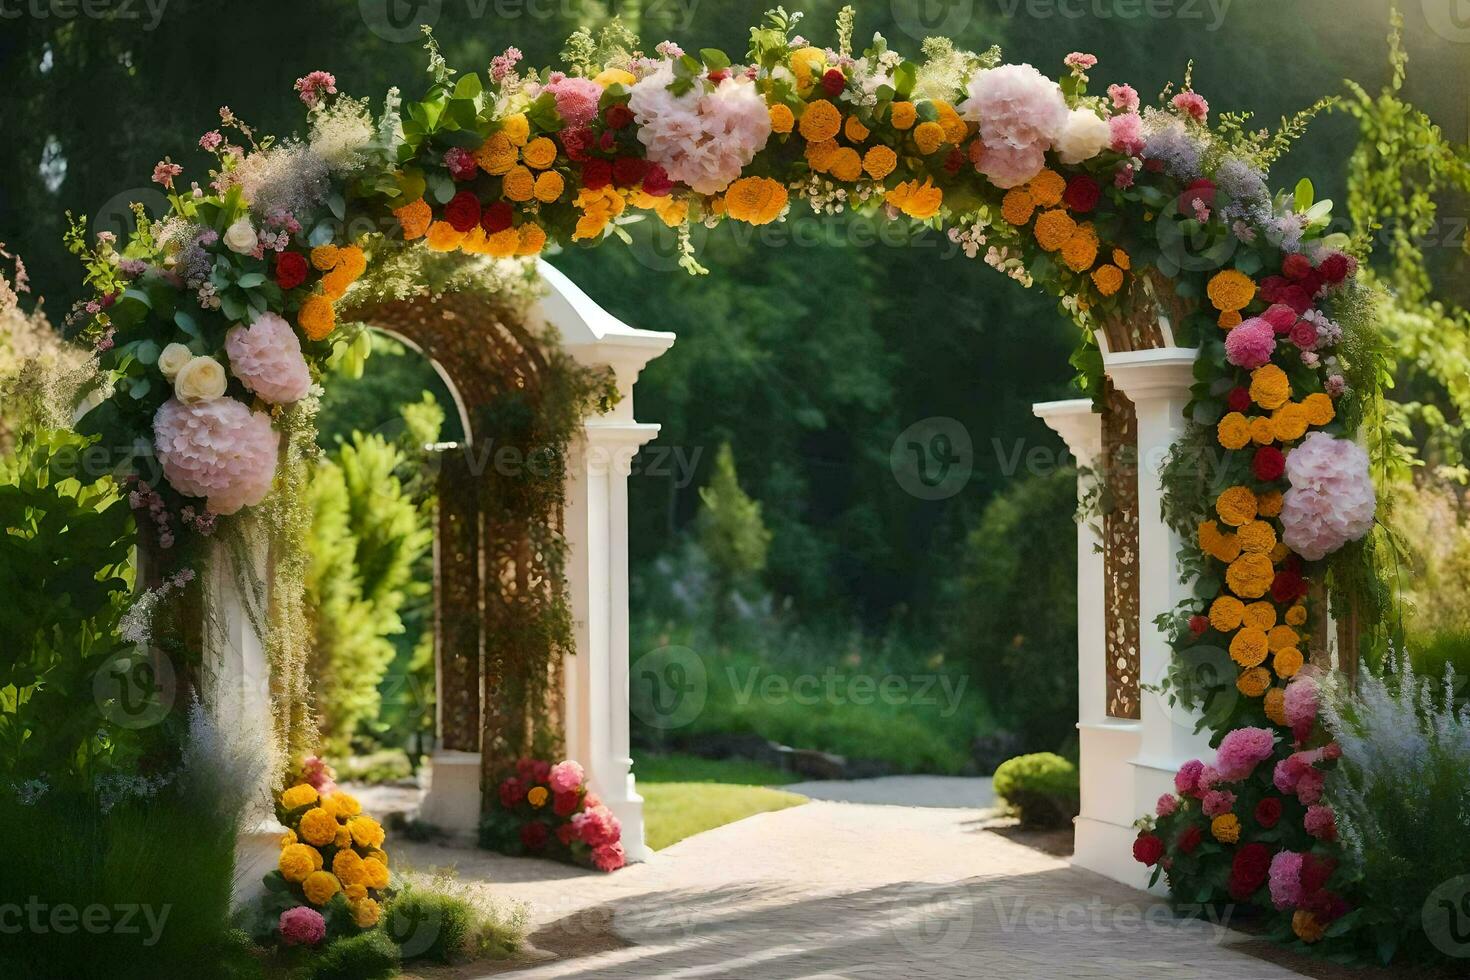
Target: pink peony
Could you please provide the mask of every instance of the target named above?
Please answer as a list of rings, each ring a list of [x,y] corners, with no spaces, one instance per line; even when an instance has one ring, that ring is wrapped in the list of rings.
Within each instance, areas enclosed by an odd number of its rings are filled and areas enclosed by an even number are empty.
[[[1202,794],[1213,788],[1220,780],[1220,774],[1216,768],[1210,765],[1206,764],[1202,767],[1198,780],[1197,787],[1198,791]]]
[[[1266,728],[1248,727],[1231,731],[1224,736],[1218,749],[1216,767],[1221,777],[1228,782],[1235,782],[1247,778],[1263,760],[1270,757],[1274,749],[1275,736]]]
[[[1304,820],[1304,828],[1310,835],[1327,842],[1334,842],[1337,838],[1337,831],[1334,811],[1329,805],[1316,804],[1308,807]]]
[[[1234,365],[1250,370],[1261,367],[1269,362],[1276,345],[1275,332],[1270,323],[1260,317],[1251,317],[1227,332],[1225,343],[1227,359]]]
[[[316,910],[306,906],[297,906],[281,912],[278,922],[278,926],[282,941],[286,946],[315,945],[325,938],[326,928],[323,916]]]
[[[605,806],[589,807],[572,818],[572,823],[576,829],[578,839],[594,848],[619,842],[621,829],[619,820]]]
[[[1143,133],[1143,117],[1132,111],[1109,118],[1111,145],[1114,150],[1129,156],[1141,156],[1146,145]]]
[[[305,397],[311,386],[311,377],[296,333],[287,321],[275,313],[262,313],[250,326],[238,325],[228,332],[225,344],[232,374],[243,382],[247,388],[267,402],[280,405],[292,404]]]
[[[1179,805],[1179,800],[1176,796],[1166,793],[1159,796],[1156,806],[1156,814],[1160,817],[1167,817],[1177,812]]]
[[[1369,460],[1364,450],[1351,440],[1335,438],[1323,432],[1312,432],[1287,455],[1286,476],[1292,487],[1284,494],[1281,518],[1284,543],[1303,558],[1318,560],[1363,537],[1372,528],[1376,506],[1376,497],[1369,470]]]
[[[1206,122],[1209,109],[1208,102],[1201,96],[1193,92],[1181,92],[1174,96],[1170,103],[1176,108],[1180,110],[1196,123],[1202,124]]]
[[[1125,84],[1113,84],[1108,86],[1107,93],[1114,108],[1127,113],[1136,113],[1140,105],[1139,93],[1132,86]]]
[[[1175,779],[1176,791],[1181,795],[1197,795],[1199,778],[1203,769],[1203,764],[1198,759],[1185,762],[1176,774]]]
[[[175,489],[186,496],[206,498],[209,511],[227,516],[262,502],[272,488],[279,447],[279,437],[266,413],[252,412],[246,405],[232,398],[224,397],[187,405],[173,398],[161,405],[154,419],[155,447],[166,478]]]
[[[594,847],[591,856],[594,866],[599,870],[605,872],[611,872],[622,868],[626,862],[625,854],[622,846],[619,842],[615,842]]]
[[[597,116],[602,87],[590,79],[561,75],[555,72],[544,90],[553,93],[558,113],[566,123],[572,126],[585,125]]]
[[[1212,818],[1222,815],[1231,811],[1236,801],[1236,797],[1234,793],[1227,790],[1212,790],[1204,794],[1202,801],[1202,810],[1205,816]]]
[[[687,184],[699,193],[712,194],[723,191],[766,144],[771,132],[769,109],[752,82],[743,75],[726,77],[708,94],[700,85],[681,95],[675,95],[667,89],[674,80],[672,65],[666,62],[632,87],[628,105],[639,127],[638,138],[645,145],[647,160],[662,166],[670,179]]]
[[[969,96],[957,109],[964,118],[979,124],[979,149],[971,154],[977,169],[1001,189],[1018,186],[1036,175],[1044,165],[1044,153],[1061,135],[1068,118],[1068,109],[1060,87],[1029,64],[1012,64],[979,71],[972,76],[968,85]]]
[[[1301,874],[1304,858],[1303,854],[1290,851],[1280,851],[1273,857],[1269,872],[1269,883],[1272,902],[1279,911],[1295,908],[1302,898]]]
[[[549,785],[554,793],[571,793],[580,788],[585,779],[584,771],[581,765],[574,761],[568,760],[559,763],[552,767],[549,774]]]
[[[1316,720],[1318,709],[1318,690],[1316,681],[1310,674],[1298,674],[1287,686],[1283,701],[1283,712],[1288,724],[1299,738],[1309,733]]]
[[[1322,797],[1325,787],[1325,775],[1321,770],[1311,767],[1301,773],[1296,786],[1296,794],[1299,801],[1304,804],[1309,805],[1319,802]]]

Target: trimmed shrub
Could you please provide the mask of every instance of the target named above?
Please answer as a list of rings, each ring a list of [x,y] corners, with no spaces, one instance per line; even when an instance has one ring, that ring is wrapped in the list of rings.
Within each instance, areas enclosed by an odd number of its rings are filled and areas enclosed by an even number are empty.
[[[440,872],[428,883],[409,883],[387,908],[381,929],[397,946],[403,961],[428,961],[447,964],[483,959],[505,959],[517,952],[523,944],[526,928],[525,913],[519,909],[507,911],[487,897],[456,881],[446,872]]]
[[[994,771],[993,784],[996,795],[1016,813],[1025,828],[1055,828],[1067,826],[1079,812],[1080,796],[1078,770],[1072,762],[1052,753],[1036,753],[1016,757],[1004,762]]]
[[[400,959],[398,947],[380,928],[334,941],[322,949],[319,955],[308,963],[302,972],[303,980],[387,980],[400,974]]]

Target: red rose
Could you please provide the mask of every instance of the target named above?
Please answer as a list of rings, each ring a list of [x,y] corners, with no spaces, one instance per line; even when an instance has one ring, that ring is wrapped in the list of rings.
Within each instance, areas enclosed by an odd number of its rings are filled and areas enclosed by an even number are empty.
[[[1136,839],[1133,845],[1133,857],[1140,863],[1150,866],[1156,865],[1163,856],[1164,846],[1160,838],[1152,834],[1143,834]]]
[[[1319,272],[1327,283],[1334,284],[1340,283],[1347,277],[1349,270],[1349,259],[1341,253],[1334,252],[1324,259],[1318,269]]]
[[[604,130],[600,135],[597,142],[600,149],[604,151],[610,151],[616,146],[616,134],[611,130]]]
[[[278,284],[284,291],[297,287],[305,281],[308,271],[308,265],[306,259],[299,253],[291,251],[283,251],[276,254],[275,267],[275,276]]]
[[[580,795],[576,792],[563,792],[554,794],[553,805],[553,811],[556,816],[565,818],[572,815],[577,809],[580,802]]]
[[[1264,482],[1269,482],[1279,479],[1284,472],[1285,456],[1277,447],[1268,445],[1258,448],[1252,460],[1252,469],[1257,479]]]
[[[1249,843],[1239,848],[1234,855],[1227,888],[1231,897],[1237,901],[1245,901],[1264,884],[1268,876],[1271,859],[1271,851],[1262,843]]]
[[[514,776],[503,781],[499,788],[499,797],[502,807],[510,809],[518,805],[525,798],[525,786]]]
[[[1274,601],[1280,604],[1285,604],[1306,596],[1308,589],[1308,584],[1299,571],[1292,568],[1287,568],[1277,573],[1273,580],[1271,587],[1271,595]]]
[[[576,839],[576,826],[570,823],[565,823],[558,827],[555,833],[558,840],[563,846],[570,846],[572,842]]]
[[[1264,829],[1273,829],[1282,815],[1282,801],[1276,797],[1265,797],[1257,805],[1254,811],[1254,817],[1257,823]]]
[[[1063,201],[1067,207],[1074,211],[1085,213],[1092,211],[1096,206],[1100,197],[1100,186],[1090,175],[1080,174],[1069,180],[1063,195]]]
[[[1311,261],[1302,253],[1292,253],[1285,256],[1282,263],[1282,274],[1286,277],[1293,280],[1301,280],[1311,273],[1313,268]]]
[[[1180,835],[1177,845],[1180,852],[1186,855],[1192,854],[1201,843],[1203,835],[1199,825],[1190,824]]]
[[[1293,326],[1290,332],[1291,341],[1302,350],[1312,350],[1319,340],[1316,325],[1309,320],[1303,319]]]
[[[647,160],[635,157],[620,157],[612,164],[612,181],[619,187],[627,188],[639,185],[642,181],[648,168]]]
[[[822,77],[821,82],[822,87],[828,96],[835,97],[842,93],[846,85],[846,79],[840,69],[832,68],[826,71]]]
[[[445,220],[458,232],[467,232],[474,228],[481,220],[481,205],[474,192],[466,190],[456,193],[445,207]]]
[[[608,161],[600,159],[591,159],[586,162],[582,168],[581,183],[586,189],[596,190],[607,186],[612,182],[613,176],[612,166]]]
[[[967,159],[965,152],[956,147],[951,149],[947,155],[942,168],[951,176],[958,174]]]
[[[1181,213],[1189,217],[1195,217],[1195,202],[1198,201],[1207,207],[1213,208],[1216,186],[1213,181],[1206,178],[1201,178],[1192,182],[1180,196],[1179,205]]]
[[[1280,302],[1279,298],[1282,291],[1290,282],[1281,276],[1267,276],[1259,282],[1259,290],[1262,300],[1270,304]]]
[[[674,185],[663,165],[654,164],[649,166],[643,178],[642,190],[652,196],[659,197],[666,196],[672,192]]]
[[[1333,859],[1324,857],[1309,852],[1304,854],[1300,877],[1303,894],[1310,895],[1323,889],[1336,869],[1336,864]]]
[[[1236,412],[1244,412],[1250,408],[1252,401],[1248,388],[1240,386],[1233,387],[1227,397],[1227,405],[1230,410]]]
[[[589,158],[589,151],[592,140],[591,130],[585,126],[578,126],[565,129],[561,132],[560,137],[564,150],[568,158],[576,162],[586,162]]]
[[[523,826],[520,832],[520,838],[523,845],[527,850],[538,852],[546,847],[549,837],[548,827],[543,823],[536,820]]]
[[[503,201],[497,201],[484,208],[480,223],[486,234],[493,234],[511,227],[513,220],[513,211],[509,202]]]
[[[547,782],[551,767],[550,763],[542,760],[527,757],[519,760],[516,765],[518,778],[527,783]]]
[[[1285,304],[1276,303],[1271,306],[1261,315],[1272,327],[1276,334],[1283,335],[1289,332],[1297,321],[1298,317],[1294,310]]]
[[[614,103],[608,107],[605,113],[605,120],[607,127],[617,131],[632,123],[634,118],[630,109],[624,103]]]
[[[1196,614],[1189,619],[1189,627],[1192,633],[1196,636],[1202,635],[1209,626],[1209,620],[1207,616],[1200,614]]]
[[[1292,284],[1282,288],[1279,294],[1279,300],[1291,308],[1298,314],[1302,314],[1312,307],[1312,295],[1301,284]]]
[[[713,69],[708,72],[707,76],[710,81],[717,85],[729,76],[729,72],[725,69]]]

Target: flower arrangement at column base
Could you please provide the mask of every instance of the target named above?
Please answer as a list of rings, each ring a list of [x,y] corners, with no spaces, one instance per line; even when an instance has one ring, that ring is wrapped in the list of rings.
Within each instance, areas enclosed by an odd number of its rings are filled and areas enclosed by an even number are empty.
[[[581,765],[568,759],[554,765],[544,760],[524,759],[499,783],[497,805],[481,822],[480,846],[510,855],[548,857],[610,873],[625,865],[620,822],[589,788]]]

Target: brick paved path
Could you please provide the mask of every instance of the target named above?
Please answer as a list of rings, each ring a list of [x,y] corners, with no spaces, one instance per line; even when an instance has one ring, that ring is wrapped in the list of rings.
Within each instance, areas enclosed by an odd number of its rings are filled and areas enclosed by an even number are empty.
[[[737,980],[924,978],[1080,980],[1103,977],[1136,980],[1269,980],[1300,975],[1240,952],[1242,936],[1201,920],[1175,920],[1160,901],[979,828],[976,810],[815,802],[760,815],[690,838],[658,854],[653,861],[605,877],[548,863],[419,844],[402,843],[394,852],[419,868],[455,862],[463,879],[485,881],[491,893],[528,903],[538,944],[564,951],[564,958],[513,968],[515,978],[711,978]]]

